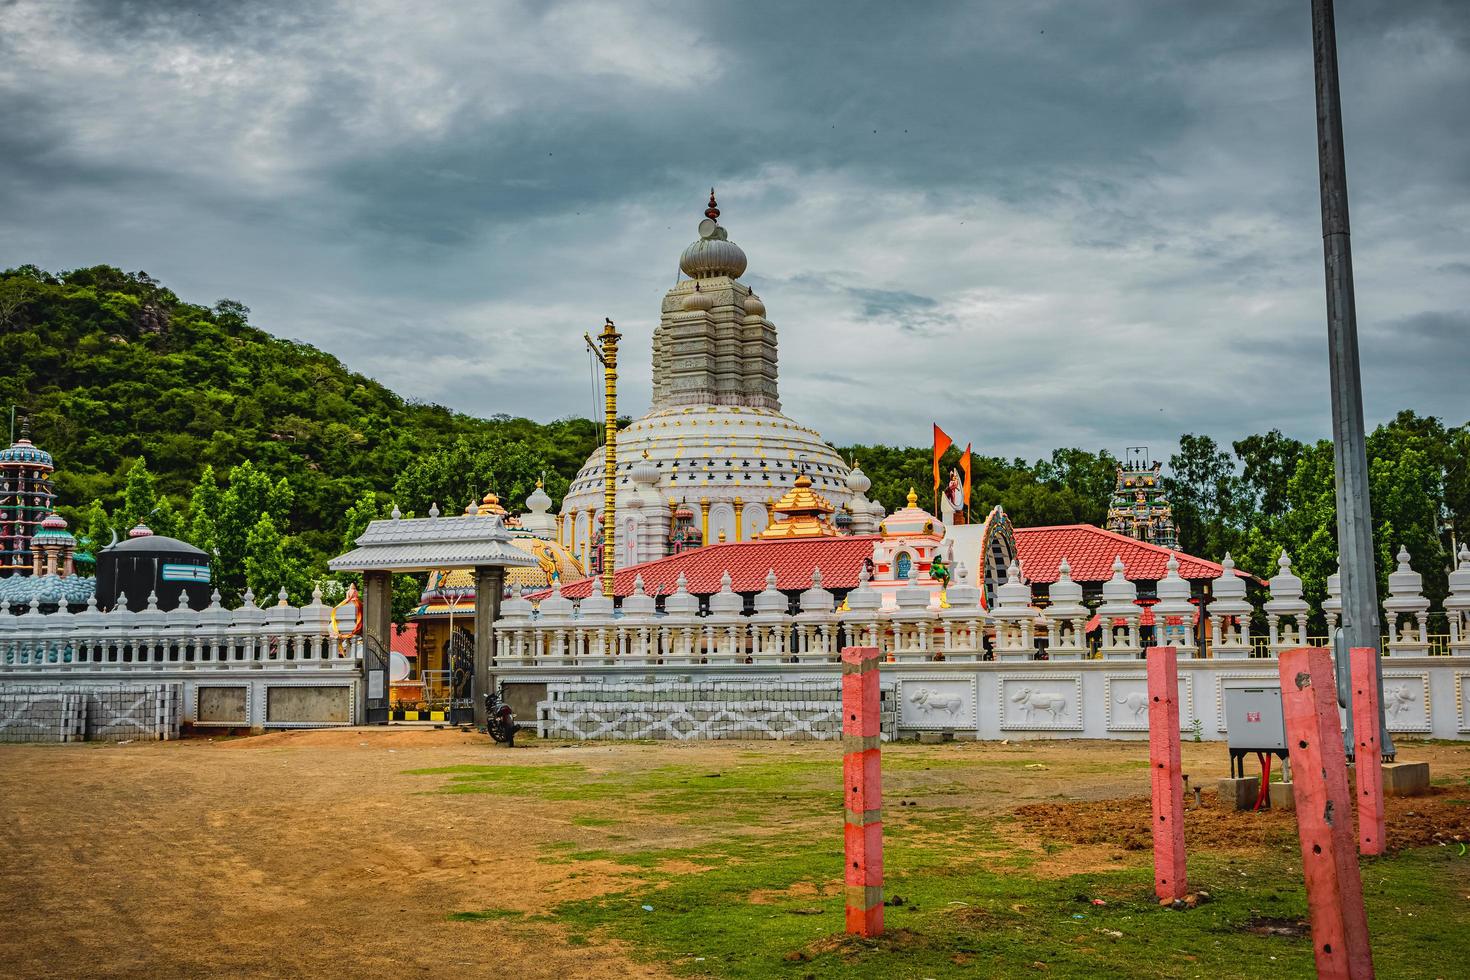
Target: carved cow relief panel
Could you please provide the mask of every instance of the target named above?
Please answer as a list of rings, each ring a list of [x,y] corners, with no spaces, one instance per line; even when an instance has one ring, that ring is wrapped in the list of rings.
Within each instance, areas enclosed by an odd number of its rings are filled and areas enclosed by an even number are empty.
[[[1005,730],[1078,731],[1083,729],[1082,683],[1079,674],[1063,675],[1035,673],[1006,675],[1001,678],[999,685],[999,703],[1000,729]]]

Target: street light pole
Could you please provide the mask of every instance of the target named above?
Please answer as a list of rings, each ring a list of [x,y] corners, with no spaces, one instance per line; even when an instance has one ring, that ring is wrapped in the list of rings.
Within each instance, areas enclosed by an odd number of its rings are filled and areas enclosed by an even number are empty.
[[[1349,647],[1379,647],[1380,631],[1352,265],[1333,0],[1312,0],[1317,129],[1335,464],[1336,512],[1342,587],[1342,625],[1335,639],[1340,693],[1347,689]],[[1382,728],[1383,754],[1391,757],[1394,751],[1388,732]],[[1350,711],[1348,751],[1352,751]]]

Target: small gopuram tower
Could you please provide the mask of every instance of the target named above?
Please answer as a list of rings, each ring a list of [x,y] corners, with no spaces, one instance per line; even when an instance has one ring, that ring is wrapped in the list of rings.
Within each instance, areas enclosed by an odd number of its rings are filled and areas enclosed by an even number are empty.
[[[28,420],[23,419],[19,439],[0,453],[0,576],[32,573],[34,566],[31,541],[45,518],[53,512],[57,496],[51,478],[55,468],[51,454],[31,443]]]
[[[757,536],[762,539],[774,539],[837,536],[840,532],[830,519],[836,508],[832,503],[812,489],[812,480],[803,472],[796,480],[791,490],[772,506],[773,520],[765,530]]]
[[[1107,529],[1126,536],[1173,550],[1177,547],[1177,536],[1170,504],[1164,494],[1161,478],[1161,462],[1150,462],[1147,447],[1128,447],[1123,465],[1118,467],[1115,488],[1108,514]]]

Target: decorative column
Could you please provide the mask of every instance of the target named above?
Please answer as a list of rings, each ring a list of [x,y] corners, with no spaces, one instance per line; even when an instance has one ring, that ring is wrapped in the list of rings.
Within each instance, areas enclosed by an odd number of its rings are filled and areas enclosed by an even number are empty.
[[[743,501],[741,497],[737,496],[733,499],[734,517],[734,540],[737,542],[743,540],[742,533],[742,515]]]
[[[1425,656],[1429,653],[1426,617],[1430,604],[1422,592],[1422,576],[1411,568],[1409,552],[1401,546],[1397,555],[1397,569],[1389,575],[1389,594],[1383,604],[1388,635],[1388,654],[1403,656]]]
[[[1209,617],[1211,633],[1211,656],[1216,659],[1245,659],[1251,656],[1250,620],[1252,608],[1246,597],[1247,589],[1245,581],[1235,572],[1233,560],[1228,551],[1222,562],[1222,573],[1213,583],[1213,598],[1206,611]]]
[[[1278,657],[1284,650],[1305,646],[1305,622],[1309,607],[1302,595],[1303,588],[1301,579],[1291,572],[1291,558],[1284,550],[1278,560],[1278,574],[1269,579],[1270,599],[1263,605],[1267,614],[1272,654]],[[1283,630],[1283,620],[1289,621]]]
[[[1143,653],[1139,640],[1140,609],[1136,603],[1137,595],[1136,585],[1126,577],[1125,568],[1120,556],[1116,556],[1112,566],[1113,576],[1103,586],[1103,602],[1096,611],[1101,618],[1103,659],[1138,659]],[[1126,631],[1124,639],[1120,642],[1117,631],[1121,628]]]
[[[702,497],[699,501],[700,512],[701,516],[701,539],[702,545],[707,545],[711,543],[709,536],[709,508],[710,502],[708,497]]]
[[[475,570],[475,622],[474,679],[471,688],[474,721],[477,727],[486,725],[488,721],[485,694],[493,689],[494,679],[492,668],[496,649],[493,625],[499,617],[504,578],[504,568],[497,566],[477,566]]]
[[[391,644],[392,614],[391,572],[383,570],[370,570],[363,573],[364,690],[361,702],[363,724],[386,724],[389,719],[389,667]],[[244,618],[237,611],[237,622]]]
[[[1458,555],[1458,567],[1449,576],[1449,593],[1444,602],[1449,632],[1449,653],[1455,656],[1470,656],[1470,546],[1462,545]]]
[[[1058,578],[1048,588],[1049,605],[1043,610],[1049,625],[1048,659],[1053,662],[1081,660],[1086,651],[1086,624],[1091,614],[1082,602],[1083,588],[1071,578],[1070,566],[1064,556],[1059,565]]]
[[[1187,659],[1198,655],[1194,624],[1196,608],[1190,601],[1191,585],[1179,575],[1179,564],[1176,556],[1171,553],[1166,566],[1166,576],[1157,583],[1157,600],[1154,609],[1156,645],[1174,648]]]

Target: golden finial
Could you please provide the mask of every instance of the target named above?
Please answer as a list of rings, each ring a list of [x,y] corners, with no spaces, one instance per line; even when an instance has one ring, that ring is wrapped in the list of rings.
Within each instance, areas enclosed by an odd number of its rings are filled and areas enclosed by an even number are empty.
[[[907,502],[909,507],[913,508],[917,506],[918,497],[915,489],[912,486],[907,495]]]

